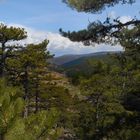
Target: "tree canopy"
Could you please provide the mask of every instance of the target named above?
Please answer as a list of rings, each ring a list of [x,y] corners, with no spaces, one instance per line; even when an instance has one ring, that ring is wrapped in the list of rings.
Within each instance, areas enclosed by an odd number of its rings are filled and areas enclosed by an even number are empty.
[[[6,69],[6,61],[8,58],[15,57],[15,55],[11,54],[13,51],[13,50],[21,48],[21,46],[10,45],[6,45],[6,43],[8,43],[10,41],[18,41],[26,38],[27,37],[27,33],[23,28],[13,27],[14,26],[9,27],[3,24],[0,24],[0,77],[3,77],[5,73]]]
[[[27,37],[27,33],[24,29],[15,27],[10,27],[0,23],[0,140],[82,140],[140,140],[140,78],[140,20],[136,19],[136,18],[123,24],[118,18],[113,20],[107,17],[106,22],[97,21],[90,23],[86,29],[78,32],[65,32],[61,29],[60,31],[62,35],[69,38],[74,41],[81,41],[88,45],[95,43],[105,43],[114,44],[118,43],[124,47],[125,51],[121,52],[110,53],[110,55],[101,56],[97,56],[93,59],[87,55],[85,55],[86,61],[78,67],[74,61],[75,68],[68,68],[66,69],[71,72],[68,79],[66,70],[62,73],[58,73],[57,68],[52,66],[49,59],[54,55],[51,55],[47,48],[49,41],[45,40],[38,44],[28,44],[24,46],[8,44],[8,42],[19,41]],[[77,9],[78,11],[95,13],[100,12],[107,7],[114,6],[119,3],[124,4],[128,3],[130,4],[134,2],[133,0],[62,0],[71,7]],[[83,59],[81,56],[79,63]]]
[[[63,36],[67,37],[73,41],[83,42],[86,45],[92,45],[92,43],[105,43],[113,45],[118,44],[122,46],[125,51],[120,53],[116,54],[110,58],[111,63],[105,62],[101,63],[96,68],[95,59],[91,60],[93,66],[91,66],[90,71],[91,71],[90,76],[82,75],[81,77],[77,77],[79,81],[81,93],[83,95],[83,99],[80,103],[79,112],[80,112],[76,124],[75,124],[77,136],[84,140],[88,139],[91,140],[93,139],[98,140],[105,139],[118,140],[129,140],[133,139],[137,140],[140,138],[139,131],[140,131],[138,127],[140,123],[139,101],[140,99],[139,93],[140,93],[139,85],[140,79],[139,80],[140,68],[140,20],[136,18],[124,23],[121,22],[119,18],[113,19],[107,17],[105,22],[97,21],[90,22],[87,28],[79,31],[66,32],[61,29],[60,28],[60,32]],[[123,4],[132,3],[136,1],[118,0],[68,0],[63,1],[74,9],[80,12],[89,12],[94,14],[103,10],[107,7],[114,6],[117,4],[121,3]],[[86,67],[85,73],[90,69]],[[74,81],[75,76],[71,76]],[[115,61],[112,60],[115,59]]]
[[[106,17],[106,20],[103,22],[99,21],[101,20],[90,22],[87,28],[88,29],[82,29],[84,30],[69,32],[71,31],[66,32],[61,29],[60,28],[60,33],[64,36],[69,38],[69,39],[73,41],[84,42],[85,45],[89,45],[93,43],[107,43],[112,44],[120,42],[120,38],[123,39],[123,35],[124,30],[128,29],[135,27],[135,28],[133,31],[138,32],[135,34],[139,34],[139,30],[136,30],[137,27],[138,29],[139,28],[140,20],[137,18],[136,17],[129,21],[124,23],[121,22],[119,17],[114,18],[116,19],[111,19],[110,17]],[[93,14],[102,10],[104,10],[105,7],[114,6],[119,3],[123,4],[136,2],[132,0],[109,0],[105,1],[95,0],[68,0],[63,2],[67,3],[70,7],[72,7],[76,9],[81,12],[89,12],[93,13]]]
[[[110,7],[120,3],[123,4],[131,4],[135,2],[135,0],[63,0],[63,2],[64,2],[69,6],[74,9],[75,9],[80,12],[88,12],[95,13],[100,12],[106,8],[106,7]]]

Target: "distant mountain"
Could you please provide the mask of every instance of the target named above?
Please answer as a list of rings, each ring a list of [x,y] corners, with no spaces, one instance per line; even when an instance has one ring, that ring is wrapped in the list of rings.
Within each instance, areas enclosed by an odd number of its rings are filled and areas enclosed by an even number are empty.
[[[86,77],[91,76],[95,69],[94,66],[94,62],[96,63],[98,61],[104,62],[109,64],[113,66],[115,64],[116,66],[117,62],[109,55],[115,54],[119,54],[121,52],[99,52],[97,53],[86,54],[80,55],[67,55],[59,57],[54,58],[51,60],[54,65],[54,67],[53,67],[55,71],[62,73],[70,78],[73,84],[77,84],[79,79],[79,78],[84,76]]]
[[[67,63],[77,59],[83,56],[81,55],[65,55],[58,57],[53,57],[55,58],[51,59],[51,63],[58,65],[64,65],[62,64]]]
[[[96,53],[85,54],[75,55],[65,55],[58,57],[53,57],[55,58],[51,59],[51,63],[52,63],[59,66],[67,66],[73,64],[71,65],[79,63],[82,61],[83,61],[88,58],[98,58],[106,55],[111,53],[112,54],[117,52],[98,52]]]

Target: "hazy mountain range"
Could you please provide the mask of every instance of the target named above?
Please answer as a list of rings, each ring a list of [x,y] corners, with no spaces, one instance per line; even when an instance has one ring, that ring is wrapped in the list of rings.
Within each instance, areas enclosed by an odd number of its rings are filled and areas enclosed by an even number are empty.
[[[107,55],[108,54],[112,54],[119,53],[115,51],[113,52],[101,52],[86,54],[74,55],[74,54],[59,56],[61,57],[55,57],[49,61],[51,61],[51,63],[52,63],[59,66],[63,66],[72,65],[70,64],[74,65],[73,64],[81,63],[79,62],[86,60],[84,59],[93,58],[99,58]]]

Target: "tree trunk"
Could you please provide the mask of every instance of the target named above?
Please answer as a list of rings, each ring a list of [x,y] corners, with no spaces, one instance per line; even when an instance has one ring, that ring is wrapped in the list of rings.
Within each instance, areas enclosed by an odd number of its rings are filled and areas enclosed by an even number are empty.
[[[2,49],[1,56],[0,69],[0,77],[4,77],[5,73],[5,58],[6,60],[5,55],[5,43],[2,43]]]
[[[4,134],[0,134],[0,140],[4,140]]]
[[[35,100],[35,113],[37,113],[39,109],[38,102],[39,104],[39,96],[38,83],[36,83],[36,87]]]
[[[24,118],[28,117],[29,111],[29,89],[28,91],[29,85],[28,72],[27,65],[25,68],[25,73],[23,82],[24,92],[24,99],[26,104],[25,107],[24,114]]]

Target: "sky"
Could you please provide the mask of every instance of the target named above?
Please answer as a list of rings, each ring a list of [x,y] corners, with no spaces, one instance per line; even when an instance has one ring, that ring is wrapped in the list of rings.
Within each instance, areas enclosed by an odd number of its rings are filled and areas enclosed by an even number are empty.
[[[114,7],[108,8],[104,10],[101,14],[78,13],[78,12],[71,9],[60,0],[0,0],[0,22],[1,22],[9,26],[24,27],[25,29],[28,33],[28,38],[25,40],[21,42],[24,43],[38,43],[42,41],[46,38],[50,40],[50,42],[48,47],[49,51],[57,56],[58,56],[66,54],[74,54],[89,53],[103,51],[111,51],[122,50],[122,46],[115,46],[103,45],[105,44],[91,46],[87,47],[82,44],[83,43],[72,42],[68,39],[61,36],[60,36],[59,32],[59,28],[61,28],[66,31],[70,30],[71,31],[75,30],[77,31],[81,29],[86,28],[89,22],[90,20],[90,22],[98,20],[104,21],[105,20],[107,16],[109,16],[113,18],[118,17],[122,20],[120,21],[125,22],[131,19],[135,16],[139,17],[140,1],[140,0],[136,0],[136,3],[131,6],[132,5],[117,5]]]

